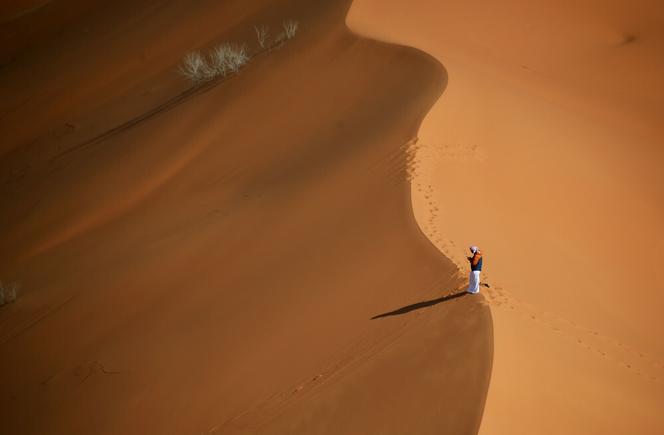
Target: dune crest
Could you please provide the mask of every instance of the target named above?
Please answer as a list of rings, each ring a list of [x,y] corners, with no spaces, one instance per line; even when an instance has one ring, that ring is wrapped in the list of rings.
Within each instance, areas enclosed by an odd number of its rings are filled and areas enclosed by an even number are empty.
[[[619,434],[633,432],[652,435],[664,432],[664,349],[660,308],[664,302],[664,287],[657,279],[642,280],[664,261],[662,223],[664,216],[663,129],[664,63],[662,59],[664,10],[657,1],[603,2],[594,0],[536,3],[517,0],[504,2],[398,1],[355,0],[348,17],[349,28],[368,37],[410,45],[431,54],[444,64],[450,78],[445,92],[427,116],[420,130],[413,177],[413,207],[420,226],[441,251],[462,267],[468,244],[479,244],[486,257],[484,277],[492,286],[485,290],[495,319],[495,362],[482,428],[482,434]]]
[[[124,0],[103,5],[92,2],[53,2],[1,28],[3,69],[0,73],[0,126],[6,139],[1,147],[0,278],[22,281],[17,301],[0,309],[0,417],[3,431],[14,434],[238,434],[439,433],[441,426],[456,434],[475,434],[478,429],[491,371],[493,337],[490,311],[482,297],[450,297],[461,286],[455,265],[430,243],[413,218],[409,181],[416,133],[423,118],[445,87],[446,76],[438,61],[416,50],[354,36],[344,25],[350,1],[279,0],[170,2]],[[301,22],[297,36],[282,47],[255,58],[235,76],[165,111],[158,111],[191,86],[176,71],[184,54],[231,41],[256,45],[254,25],[276,29],[289,18]]]

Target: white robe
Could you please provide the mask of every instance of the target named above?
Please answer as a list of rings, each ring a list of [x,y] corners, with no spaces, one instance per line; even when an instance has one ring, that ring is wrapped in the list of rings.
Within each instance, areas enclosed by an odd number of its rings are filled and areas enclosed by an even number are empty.
[[[469,277],[469,285],[467,291],[469,293],[479,293],[480,281],[480,272],[479,270],[477,271],[471,271]]]

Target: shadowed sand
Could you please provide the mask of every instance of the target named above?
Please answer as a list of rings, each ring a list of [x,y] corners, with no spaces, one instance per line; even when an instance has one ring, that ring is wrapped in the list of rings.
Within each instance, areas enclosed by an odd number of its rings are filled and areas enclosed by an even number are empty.
[[[371,38],[411,45],[435,56],[449,72],[448,87],[422,123],[413,161],[413,204],[417,221],[433,243],[454,262],[463,266],[468,244],[479,244],[485,257],[483,276],[492,286],[482,291],[491,306],[495,330],[495,360],[480,434],[664,434],[664,323],[660,312],[664,302],[664,285],[657,275],[664,260],[664,171],[664,110],[664,56],[664,6],[651,0],[605,2],[596,0],[533,2],[518,0],[503,1],[357,0],[348,14],[349,28]]]
[[[118,1],[104,6],[78,2],[52,2],[23,14],[15,8],[0,16],[16,17],[1,29],[0,105],[2,197],[0,211],[0,278],[23,283],[17,302],[0,309],[0,417],[3,431],[14,434],[381,433],[477,433],[480,422],[492,364],[492,320],[483,297],[456,298],[374,321],[370,317],[419,301],[437,299],[462,285],[453,263],[438,251],[421,232],[411,211],[409,151],[422,119],[445,88],[446,74],[437,61],[413,49],[379,43],[352,35],[344,25],[348,1],[152,2]],[[300,20],[300,34],[281,48],[255,59],[235,77],[152,116],[144,115],[188,91],[186,82],[174,72],[184,53],[224,41],[254,42],[253,25],[268,24],[276,34],[282,19]]]
[[[412,311],[432,306],[461,297],[468,294],[467,292],[457,292],[449,295],[434,299],[423,301],[408,305],[392,311],[373,316],[371,320],[387,317],[406,314]]]

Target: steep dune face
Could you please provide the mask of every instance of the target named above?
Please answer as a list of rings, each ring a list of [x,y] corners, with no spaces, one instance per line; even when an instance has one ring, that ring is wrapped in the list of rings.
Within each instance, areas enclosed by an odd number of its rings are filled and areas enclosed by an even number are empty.
[[[16,28],[34,23],[36,31],[5,40],[22,47],[1,73],[2,130],[7,133],[0,160],[3,173],[0,242],[0,278],[23,282],[17,302],[0,308],[0,413],[5,431],[18,434],[241,433],[438,433],[442,426],[454,433],[477,433],[493,358],[491,317],[481,298],[440,299],[459,285],[455,266],[422,235],[411,212],[408,149],[422,118],[443,90],[446,75],[436,61],[411,49],[380,44],[351,35],[344,24],[348,1],[312,5],[308,1],[144,2],[92,7],[78,15],[48,15],[49,8],[74,7],[75,2],[55,2],[14,19]],[[169,105],[164,103],[187,90],[187,83],[173,71],[184,53],[222,41],[248,41],[253,52],[253,25],[269,24],[275,32],[283,19],[299,19],[302,31],[282,47],[256,57],[235,77]],[[65,20],[69,25],[62,35],[55,31]],[[165,109],[144,118],[155,106]]]
[[[653,276],[662,262],[664,203],[663,142],[664,62],[660,54],[664,45],[664,10],[658,2],[485,2],[382,1],[362,0],[354,3],[348,18],[350,28],[374,38],[412,45],[437,57],[449,72],[448,88],[422,124],[414,183],[414,211],[421,226],[442,251],[462,265],[465,246],[474,242],[485,249],[486,279],[493,287],[486,292],[492,303],[496,332],[496,355],[482,433],[637,433],[654,434],[664,431],[663,407],[664,349],[661,337],[664,327],[659,312],[664,301],[664,286]]]

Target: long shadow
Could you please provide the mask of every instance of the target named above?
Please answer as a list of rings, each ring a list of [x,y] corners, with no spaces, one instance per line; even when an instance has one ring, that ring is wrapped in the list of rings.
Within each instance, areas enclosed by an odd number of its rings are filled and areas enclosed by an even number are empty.
[[[418,309],[427,307],[435,305],[454,299],[462,297],[470,293],[464,291],[463,292],[455,293],[444,296],[436,299],[425,301],[420,302],[402,307],[396,310],[377,315],[372,317],[371,320],[391,316],[399,315],[407,313]]]

